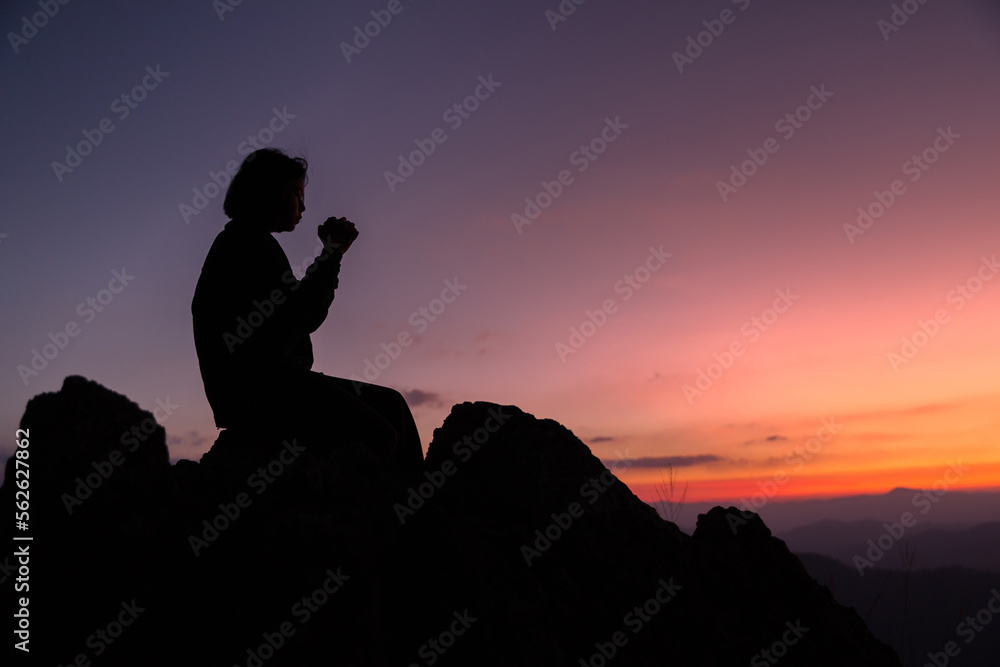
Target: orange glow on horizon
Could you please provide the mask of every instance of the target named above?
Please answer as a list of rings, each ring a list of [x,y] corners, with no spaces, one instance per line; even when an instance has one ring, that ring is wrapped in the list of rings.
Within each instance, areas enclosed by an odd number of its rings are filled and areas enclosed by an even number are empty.
[[[817,499],[858,495],[880,495],[897,488],[924,489],[941,488],[971,492],[1000,490],[1000,462],[974,463],[961,461],[966,470],[950,471],[949,464],[887,471],[859,471],[850,476],[836,474],[787,476],[782,484],[780,476],[770,474],[757,477],[745,477],[730,479],[710,478],[685,480],[683,474],[678,476],[673,498],[679,500],[687,482],[686,502],[713,502],[735,504],[744,498],[749,500],[756,494],[772,501]],[[639,498],[648,503],[660,500],[657,490],[660,481],[647,481],[647,476],[630,475],[627,471],[617,475]]]

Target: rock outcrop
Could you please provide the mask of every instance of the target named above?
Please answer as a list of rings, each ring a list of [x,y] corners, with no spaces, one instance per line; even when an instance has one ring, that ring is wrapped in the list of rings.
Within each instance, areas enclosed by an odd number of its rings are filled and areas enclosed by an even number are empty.
[[[385,469],[360,445],[320,453],[290,437],[270,436],[262,429],[223,433],[199,462],[169,463],[164,431],[146,410],[92,381],[73,375],[57,393],[42,394],[29,401],[21,426],[30,432],[30,593],[30,618],[32,658],[49,664],[138,665],[547,665],[899,665],[893,650],[873,638],[856,612],[837,604],[757,517],[718,507],[701,517],[690,537],[634,496],[567,428],[512,407],[483,402],[458,404],[434,435],[420,476]],[[15,507],[14,458],[9,459],[1,495],[4,509]],[[17,575],[17,559],[10,555],[0,563],[8,587]],[[11,521],[4,520],[5,545],[12,544]],[[13,618],[13,601],[6,595],[4,617]]]

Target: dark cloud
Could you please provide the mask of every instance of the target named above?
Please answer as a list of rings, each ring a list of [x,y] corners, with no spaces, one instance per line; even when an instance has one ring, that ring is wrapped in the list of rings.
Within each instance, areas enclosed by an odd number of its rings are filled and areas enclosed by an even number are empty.
[[[411,408],[417,407],[423,405],[440,406],[442,402],[438,393],[425,391],[418,389],[413,389],[401,392]]]
[[[591,443],[597,443],[613,441],[616,438],[609,436],[598,436],[590,440]]]
[[[785,436],[777,435],[772,435],[760,440],[749,440],[743,443],[745,445],[749,445],[762,442],[766,443],[769,442],[786,441],[789,439]]]
[[[629,460],[630,467],[649,468],[664,468],[670,466],[675,468],[688,467],[709,463],[719,462],[723,460],[721,457],[714,455],[696,455],[692,456],[645,457]]]

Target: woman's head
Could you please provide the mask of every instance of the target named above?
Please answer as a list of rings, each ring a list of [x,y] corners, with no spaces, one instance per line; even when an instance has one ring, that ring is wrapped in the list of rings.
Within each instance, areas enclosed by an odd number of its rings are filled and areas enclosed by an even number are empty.
[[[291,231],[304,210],[303,192],[307,179],[308,164],[304,158],[290,156],[276,148],[265,148],[255,151],[247,156],[229,186],[223,205],[225,214],[231,219],[252,220],[262,223],[269,231]]]

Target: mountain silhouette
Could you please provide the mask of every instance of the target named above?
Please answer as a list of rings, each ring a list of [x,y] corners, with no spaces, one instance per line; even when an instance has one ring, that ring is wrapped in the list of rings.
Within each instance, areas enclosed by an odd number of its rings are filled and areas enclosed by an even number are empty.
[[[855,610],[839,605],[756,515],[718,507],[699,517],[694,535],[687,535],[630,492],[573,433],[553,420],[536,418],[515,407],[483,402],[457,404],[433,436],[422,471],[388,470],[363,445],[314,454],[293,439],[276,442],[252,429],[223,431],[199,463],[183,460],[170,466],[163,427],[130,399],[82,377],[69,376],[59,392],[40,394],[29,401],[20,426],[29,432],[31,481],[31,658],[53,664],[136,665],[545,665],[747,665],[900,665],[891,647],[875,639]],[[13,456],[0,495],[11,508],[16,490]],[[11,522],[4,521],[5,544],[11,544]],[[11,554],[0,562],[7,574],[15,560]],[[5,600],[4,614],[13,615],[13,600]]]

